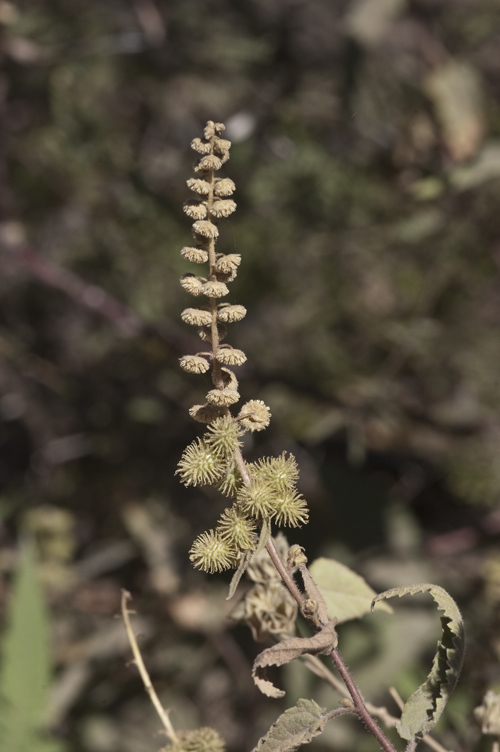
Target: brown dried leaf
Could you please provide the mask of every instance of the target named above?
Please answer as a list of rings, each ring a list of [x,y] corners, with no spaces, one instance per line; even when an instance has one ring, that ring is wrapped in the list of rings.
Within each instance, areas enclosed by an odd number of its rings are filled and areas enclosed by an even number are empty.
[[[296,637],[284,640],[259,654],[255,660],[252,672],[255,684],[267,696],[277,698],[284,696],[285,692],[276,688],[266,677],[265,667],[273,665],[280,666],[306,654],[316,655],[328,653],[337,646],[338,640],[335,628],[336,621],[331,621],[313,636],[308,638]]]

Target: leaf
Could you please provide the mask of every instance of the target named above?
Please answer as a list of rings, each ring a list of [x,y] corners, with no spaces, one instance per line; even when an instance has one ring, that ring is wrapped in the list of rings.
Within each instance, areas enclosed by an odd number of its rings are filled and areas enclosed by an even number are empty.
[[[313,636],[308,638],[294,637],[283,641],[261,652],[255,659],[252,674],[255,684],[265,695],[275,698],[283,697],[285,692],[276,688],[266,677],[265,667],[273,665],[280,666],[290,662],[296,658],[306,654],[318,655],[327,654],[337,646],[338,639],[335,629],[335,622],[331,621]]]
[[[45,741],[38,733],[48,704],[48,691],[51,681],[48,616],[44,606],[40,587],[36,577],[36,567],[31,545],[23,544],[20,550],[17,574],[9,610],[8,625],[3,637],[2,656],[2,671],[0,675],[0,697],[2,705],[1,722],[2,749],[11,752],[52,752],[60,746],[54,741]]]
[[[441,125],[443,140],[453,159],[459,162],[466,160],[474,156],[482,142],[485,130],[485,121],[482,86],[475,68],[467,63],[454,59],[449,59],[442,65],[435,68],[425,81],[424,90],[432,101]]]
[[[238,567],[233,576],[230,583],[229,588],[228,594],[226,600],[230,600],[234,595],[241,579],[243,575],[247,569],[254,552],[252,550],[248,550],[243,552]]]
[[[322,594],[327,606],[328,614],[331,619],[336,618],[339,624],[355,618],[360,618],[370,612],[372,601],[376,594],[363,578],[344,565],[332,559],[318,558],[313,562],[309,568],[310,573]],[[392,608],[384,603],[386,611],[392,613]]]
[[[394,588],[380,594],[373,599],[372,610],[378,601],[396,596],[412,595],[423,592],[429,592],[437,603],[438,609],[445,613],[441,618],[443,632],[430,672],[426,680],[411,696],[405,704],[401,718],[396,727],[402,739],[411,740],[418,736],[420,738],[429,733],[437,722],[458,680],[464,657],[464,625],[459,609],[449,594],[441,587],[429,584],[419,584],[409,586]]]
[[[297,705],[285,711],[270,728],[266,735],[261,738],[252,752],[291,752],[303,744],[309,743],[312,739],[321,733],[330,717],[327,711],[312,700],[304,699],[299,699]]]

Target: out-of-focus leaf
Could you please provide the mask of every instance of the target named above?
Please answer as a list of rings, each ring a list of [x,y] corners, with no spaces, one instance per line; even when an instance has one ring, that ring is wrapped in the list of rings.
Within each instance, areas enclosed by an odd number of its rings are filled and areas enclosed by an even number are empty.
[[[434,105],[442,130],[442,138],[453,159],[459,162],[472,157],[477,151],[482,141],[485,130],[485,122],[483,108],[481,82],[475,69],[466,63],[452,59],[432,72],[428,77],[425,83],[424,88]]]
[[[322,557],[315,560],[309,568],[311,574],[323,596],[327,605],[328,614],[331,619],[336,618],[338,623],[361,617],[370,612],[371,605],[375,592],[362,577],[354,572],[344,565],[334,560]],[[392,609],[385,603],[385,611],[392,613]]]
[[[345,21],[345,26],[351,36],[366,47],[374,46],[381,41],[395,17],[399,14],[406,4],[406,0],[357,0],[352,5]]]
[[[20,550],[18,567],[7,626],[2,643],[2,668],[0,676],[0,700],[1,704],[0,723],[1,750],[7,752],[55,752],[61,748],[58,743],[43,739],[38,732],[46,712],[51,678],[49,643],[49,623],[36,575],[36,567],[31,545],[25,543]]]
[[[486,181],[500,177],[500,142],[492,142],[485,145],[473,163],[465,166],[457,167],[450,176],[450,184],[459,190],[466,190],[482,184]]]
[[[464,625],[459,609],[449,594],[441,587],[429,584],[419,584],[410,586],[394,588],[380,594],[373,599],[372,609],[378,601],[396,596],[413,595],[418,593],[429,592],[437,603],[438,609],[445,613],[441,618],[442,628],[442,639],[438,643],[438,647],[431,670],[426,680],[411,696],[406,703],[400,720],[397,725],[398,732],[403,739],[409,740],[422,737],[430,732],[439,719],[450,696],[456,685],[462,666],[465,648],[464,641]]]
[[[255,659],[252,674],[255,683],[264,694],[270,697],[278,698],[284,696],[285,692],[276,688],[265,676],[265,667],[273,665],[281,666],[303,655],[309,654],[314,655],[327,654],[337,645],[338,639],[335,629],[335,624],[333,621],[325,625],[321,630],[311,637],[307,638],[294,637],[283,641],[261,652]]]
[[[252,752],[291,752],[303,744],[308,743],[322,732],[328,719],[328,712],[312,700],[304,699],[299,699],[296,706],[290,708],[283,713],[260,740]]]

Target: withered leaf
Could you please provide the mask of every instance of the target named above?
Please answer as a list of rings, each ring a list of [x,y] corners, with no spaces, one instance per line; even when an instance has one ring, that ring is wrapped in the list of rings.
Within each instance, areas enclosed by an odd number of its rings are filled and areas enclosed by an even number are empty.
[[[335,628],[336,621],[331,621],[312,637],[306,638],[296,637],[284,640],[259,654],[255,660],[252,672],[255,684],[267,696],[277,698],[284,696],[285,692],[277,688],[266,678],[265,667],[273,665],[280,666],[286,664],[299,657],[306,654],[316,655],[328,653],[337,646],[338,640]]]
[[[323,731],[326,724],[330,717],[329,713],[312,700],[306,699],[299,699],[297,704],[283,713],[260,740],[252,752],[292,752],[300,746],[309,742]]]
[[[377,601],[396,596],[413,595],[417,593],[430,592],[438,607],[445,615],[441,617],[442,633],[429,675],[426,680],[411,696],[405,704],[401,718],[396,727],[399,734],[405,740],[419,739],[430,732],[440,717],[449,698],[457,683],[464,657],[464,625],[459,609],[449,594],[441,587],[429,584],[419,584],[410,586],[394,588],[378,595],[372,602],[372,610]]]

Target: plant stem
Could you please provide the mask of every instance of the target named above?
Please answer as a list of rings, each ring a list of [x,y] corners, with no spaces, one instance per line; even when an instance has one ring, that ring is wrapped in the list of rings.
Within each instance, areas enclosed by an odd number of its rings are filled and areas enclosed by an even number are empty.
[[[351,696],[355,708],[359,716],[386,752],[397,752],[395,748],[385,735],[367,709],[359,691],[346,666],[336,648],[331,651],[330,655],[335,665]]]
[[[129,614],[127,607],[127,603],[131,598],[131,594],[122,588],[121,609],[123,618],[129,641],[134,657],[134,662],[138,669],[145,688],[165,728],[168,737],[174,743],[178,742],[178,737],[172,725],[168,716],[168,712],[163,708],[151,682],[150,678],[145,666],[134,634],[130,623]]]
[[[380,744],[385,752],[398,752],[385,735],[369,712],[354,681],[335,647],[330,654],[333,661],[352,698],[354,710]],[[289,591],[296,601],[300,608],[304,602],[305,598],[292,576],[285,566],[280,557],[273,539],[269,538],[266,548],[273,563]],[[235,460],[245,485],[250,485],[250,478],[239,446],[235,454]],[[311,624],[312,628],[317,629],[317,625]]]

